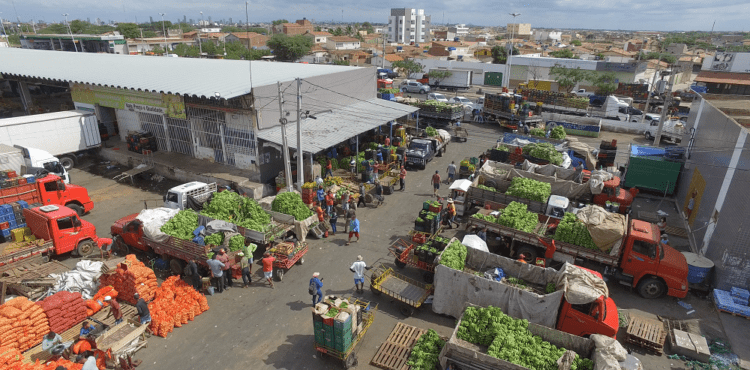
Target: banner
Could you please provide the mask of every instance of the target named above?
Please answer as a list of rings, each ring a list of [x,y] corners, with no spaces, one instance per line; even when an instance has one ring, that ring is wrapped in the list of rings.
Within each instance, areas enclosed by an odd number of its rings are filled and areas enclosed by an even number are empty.
[[[181,96],[157,93],[128,90],[79,84],[71,84],[71,94],[74,102],[94,105],[98,104],[105,107],[140,112],[156,114],[163,114],[173,118],[186,119],[185,107]]]

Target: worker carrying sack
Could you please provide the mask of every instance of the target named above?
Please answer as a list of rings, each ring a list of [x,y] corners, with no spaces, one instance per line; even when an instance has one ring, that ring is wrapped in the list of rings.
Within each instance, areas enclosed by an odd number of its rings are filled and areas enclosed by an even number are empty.
[[[310,295],[315,295],[317,291],[317,285],[316,285],[314,280],[312,279],[311,278],[309,286],[308,291]]]

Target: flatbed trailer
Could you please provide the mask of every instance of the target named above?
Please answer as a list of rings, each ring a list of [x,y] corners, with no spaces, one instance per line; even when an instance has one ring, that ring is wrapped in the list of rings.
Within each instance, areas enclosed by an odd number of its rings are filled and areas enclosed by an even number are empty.
[[[391,268],[387,268],[381,264],[374,268],[370,280],[372,293],[377,296],[383,294],[401,302],[400,312],[407,317],[412,315],[416,309],[420,308],[427,298],[434,290],[433,286],[429,284],[424,284],[397,273]]]
[[[500,125],[502,127],[514,130],[518,129],[518,122],[528,125],[535,125],[543,121],[542,117],[538,116],[525,116],[511,113],[489,108],[485,105],[483,110],[486,121],[497,121]]]
[[[54,249],[54,243],[51,241],[47,241],[40,239],[33,241],[16,243],[8,242],[0,244],[0,272],[2,272],[4,266],[37,255],[42,255],[47,260],[49,260],[48,254]]]

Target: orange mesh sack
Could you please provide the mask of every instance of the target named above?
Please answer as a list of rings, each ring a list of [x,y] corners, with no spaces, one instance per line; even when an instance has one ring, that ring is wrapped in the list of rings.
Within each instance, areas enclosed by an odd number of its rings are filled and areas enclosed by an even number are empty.
[[[165,337],[176,327],[180,327],[192,320],[198,315],[204,311],[201,308],[203,304],[208,309],[206,298],[192,287],[176,276],[171,276],[154,292],[155,298],[149,305],[152,319],[150,327],[153,332],[160,336]]]
[[[50,329],[43,308],[24,297],[17,297],[0,306],[0,323],[5,323],[2,327],[6,328],[10,325],[10,330],[5,330],[0,333],[0,347],[9,347],[24,351],[33,346],[40,343],[43,337]],[[29,318],[35,318],[31,321]]]
[[[134,255],[126,255],[126,261],[119,265],[114,273],[110,274],[103,274],[100,278],[101,285],[111,285],[117,291],[119,300],[125,301],[134,305],[138,302],[133,297],[136,292],[147,302],[154,298],[154,293],[158,285],[154,271],[136,259]]]

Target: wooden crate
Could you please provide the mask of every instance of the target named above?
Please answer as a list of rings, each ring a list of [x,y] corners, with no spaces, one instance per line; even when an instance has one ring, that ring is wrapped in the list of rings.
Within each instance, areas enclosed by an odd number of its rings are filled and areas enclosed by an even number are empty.
[[[373,358],[371,364],[378,367],[389,370],[407,370],[411,368],[406,364],[410,355],[412,348],[420,336],[428,331],[401,323],[398,323],[385,341],[380,347]]]
[[[660,355],[663,354],[665,339],[666,341],[666,332],[664,329],[664,325],[659,321],[631,315],[625,338],[627,342],[644,348]]]

